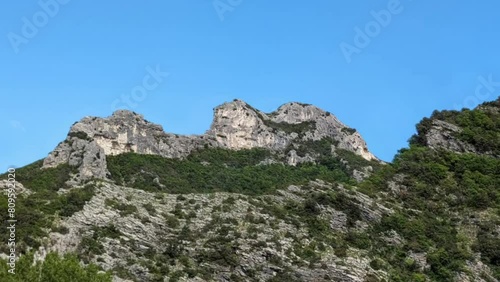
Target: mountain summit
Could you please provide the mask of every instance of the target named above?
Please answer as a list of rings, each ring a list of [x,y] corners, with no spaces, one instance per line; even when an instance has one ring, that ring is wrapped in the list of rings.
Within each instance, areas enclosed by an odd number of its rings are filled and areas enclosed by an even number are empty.
[[[409,139],[409,146],[400,150],[391,163],[383,163],[374,157],[357,131],[344,125],[333,115],[314,106],[294,102],[283,105],[271,113],[264,113],[237,99],[214,108],[214,122],[204,135],[183,136],[164,132],[163,128],[130,111],[118,111],[108,118],[86,117],[72,126],[66,139],[46,158],[15,170],[16,189],[12,192],[11,174],[0,175],[0,191],[6,194],[16,192],[16,250],[20,256],[17,276],[9,276],[6,263],[0,263],[0,281],[83,281],[87,282],[184,281],[226,281],[315,282],[340,281],[348,282],[423,281],[487,282],[500,280],[500,99],[460,111],[436,111],[416,125],[417,133]],[[11,249],[0,243],[0,258],[7,259]],[[0,210],[12,207],[6,197],[0,197]],[[8,242],[11,232],[0,232],[1,241]],[[0,219],[5,222],[12,219],[6,212],[0,214]]]
[[[335,152],[336,148],[350,151],[369,161],[378,160],[368,149],[366,143],[357,131],[346,126],[330,113],[311,105],[294,102],[282,105],[274,112],[267,114],[256,109],[245,102],[237,99],[214,108],[214,119],[210,128],[205,134],[187,136],[170,133],[166,133],[160,125],[149,122],[141,115],[131,111],[119,110],[107,118],[85,117],[70,128],[67,138],[56,147],[44,161],[44,168],[53,167],[66,163],[79,168],[78,177],[82,179],[98,178],[105,179],[109,173],[106,166],[106,156],[130,153],[157,155],[168,158],[182,158],[188,156],[192,151],[208,147],[214,147],[237,150],[241,149],[264,148],[280,154],[287,155],[286,163],[293,165],[303,162],[316,160],[318,156],[309,155],[297,156],[295,148],[306,142],[327,139],[332,141],[331,151]]]

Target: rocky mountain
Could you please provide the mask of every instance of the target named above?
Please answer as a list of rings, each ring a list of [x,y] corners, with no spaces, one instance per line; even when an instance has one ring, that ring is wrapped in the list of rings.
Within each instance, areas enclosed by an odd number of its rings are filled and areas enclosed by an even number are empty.
[[[264,113],[237,99],[214,108],[214,121],[204,135],[184,136],[165,132],[161,126],[147,121],[139,114],[127,111],[118,111],[108,118],[87,117],[72,125],[68,136],[44,159],[17,170],[16,235],[16,250],[21,256],[18,276],[7,275],[6,263],[0,266],[0,281],[69,281],[133,281],[487,281],[499,281],[500,271],[500,99],[470,110],[454,111],[436,111],[417,125],[417,133],[409,139],[409,148],[402,148],[391,163],[380,162],[368,149],[365,142],[357,131],[341,123],[335,116],[312,105],[288,103],[271,113]],[[0,187],[7,193],[8,181],[1,181]],[[0,255],[10,253],[6,246],[0,246]],[[0,206],[7,209],[8,203],[3,197]],[[8,234],[0,233],[5,242]]]
[[[235,100],[215,108],[213,122],[206,134],[197,136],[185,136],[164,132],[162,126],[149,122],[142,115],[121,109],[108,118],[86,117],[72,126],[65,141],[60,143],[57,147],[44,161],[44,168],[54,167],[67,163],[71,166],[79,168],[78,180],[86,180],[92,178],[106,179],[108,174],[106,156],[117,155],[130,152],[157,155],[167,158],[184,158],[194,151],[207,147],[216,147],[235,150],[257,148],[265,148],[281,154],[287,154],[287,163],[293,165],[305,161],[314,161],[316,157],[309,154],[298,156],[294,148],[305,142],[321,140],[327,138],[332,140],[332,150],[339,148],[353,152],[367,160],[378,160],[369,150],[359,133],[343,124],[333,115],[314,106],[298,103],[291,103],[283,105],[275,112],[267,114],[255,109],[241,100]]]

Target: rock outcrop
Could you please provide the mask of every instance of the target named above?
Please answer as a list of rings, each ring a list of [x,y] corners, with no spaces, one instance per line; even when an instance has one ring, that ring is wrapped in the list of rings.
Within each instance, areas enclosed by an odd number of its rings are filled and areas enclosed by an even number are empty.
[[[192,150],[203,147],[205,144],[216,145],[214,140],[210,140],[208,136],[187,136],[165,133],[161,125],[155,124],[145,120],[143,116],[136,113],[124,110],[118,110],[109,118],[86,117],[72,126],[66,139],[55,148],[44,161],[44,167],[54,167],[63,163],[80,168],[78,178],[83,179],[97,178],[104,179],[108,173],[106,165],[106,156],[134,152],[140,154],[152,154],[170,158],[181,158],[187,156]]]
[[[95,178],[106,179],[108,172],[106,165],[106,156],[132,152],[140,154],[153,154],[168,158],[184,158],[194,150],[209,147],[219,147],[236,150],[240,149],[263,148],[282,153],[289,145],[309,140],[317,141],[327,137],[337,141],[337,148],[348,150],[368,160],[378,160],[375,156],[369,152],[366,143],[359,133],[343,124],[333,115],[314,106],[298,103],[284,104],[273,113],[267,114],[255,109],[240,99],[219,106],[214,109],[214,118],[211,127],[205,134],[188,136],[166,133],[161,126],[145,120],[143,116],[131,111],[119,110],[108,118],[86,117],[72,126],[65,141],[59,144],[44,161],[44,167],[54,167],[65,162],[80,169],[75,180]],[[314,161],[312,156],[299,157],[292,150],[288,155],[287,164],[294,165],[301,162]]]
[[[250,281],[250,274],[257,281],[267,281],[282,272],[289,271],[300,281],[332,281],[361,282],[368,275],[387,276],[385,272],[373,270],[370,266],[370,260],[360,255],[358,250],[352,248],[348,254],[337,255],[331,250],[316,264],[308,264],[300,255],[301,246],[296,242],[309,242],[311,239],[305,230],[289,223],[288,218],[278,218],[262,207],[272,201],[278,205],[289,200],[288,195],[292,195],[294,201],[303,202],[312,188],[315,192],[334,191],[341,193],[347,193],[345,189],[332,186],[322,182],[312,182],[308,188],[293,186],[285,191],[278,191],[279,196],[263,196],[255,197],[225,193],[218,193],[212,197],[208,194],[186,194],[181,197],[174,194],[159,195],[135,189],[102,182],[96,184],[96,195],[85,205],[84,209],[57,223],[69,230],[66,235],[55,232],[50,233],[50,245],[39,250],[40,257],[49,252],[69,253],[80,251],[86,252],[84,240],[102,248],[103,253],[92,259],[105,270],[110,270],[124,267],[139,281],[153,281],[154,275],[143,265],[153,265],[157,254],[168,253],[172,243],[189,246],[184,249],[186,256],[193,259],[205,256],[214,252],[224,243],[221,238],[230,238],[233,247],[230,251],[238,255],[238,263],[231,268],[220,264],[215,260],[206,259],[203,266],[215,274],[215,281],[233,281],[230,274],[234,273]],[[340,232],[346,232],[347,217],[344,212],[325,207],[321,207],[332,226]],[[133,213],[125,215],[107,203],[113,201],[135,208]],[[190,219],[179,219],[176,224],[169,223],[165,218],[175,218],[181,210]],[[390,210],[382,206],[377,206],[373,212],[384,213]],[[113,238],[103,236],[103,230],[113,230]],[[181,265],[172,265],[172,269],[182,269]],[[275,223],[274,228],[268,228],[269,221]],[[225,210],[220,208],[229,204],[231,208]],[[213,246],[211,242],[215,242],[219,245]]]
[[[20,183],[16,183],[16,246],[18,254],[34,253],[35,260],[43,260],[53,252],[75,254],[82,265],[94,264],[111,273],[115,282],[150,281],[409,281],[497,281],[500,277],[498,271],[499,197],[500,115],[500,100],[486,103],[474,110],[435,112],[417,125],[417,134],[410,138],[410,147],[397,153],[393,164],[385,164],[375,158],[358,132],[339,121],[335,116],[314,106],[294,102],[283,105],[273,112],[265,113],[238,99],[214,108],[214,121],[206,134],[185,136],[165,132],[161,126],[147,121],[141,115],[128,111],[118,111],[108,118],[87,117],[72,125],[68,135],[46,159],[15,170]],[[14,179],[0,180],[0,192],[6,194]],[[0,258],[8,259],[9,248],[0,248]],[[2,203],[12,209],[11,199]]]
[[[417,126],[418,134],[411,138],[412,142],[435,149],[442,149],[458,153],[470,153],[480,155],[485,155],[497,158],[500,158],[500,136],[497,131],[499,127],[500,113],[500,97],[497,100],[484,103],[472,110],[465,109],[460,112],[456,111],[434,111],[430,118],[424,118]]]
[[[261,147],[277,150],[286,148],[291,142],[299,140],[320,140],[328,136],[339,142],[339,148],[351,151],[368,160],[377,160],[375,156],[369,152],[366,143],[362,138],[359,133],[343,124],[333,115],[314,106],[295,102],[284,104],[274,112],[266,114],[253,108],[242,100],[236,100],[232,102],[223,104],[215,109],[215,115],[213,124],[207,134],[215,137],[223,147],[234,149]]]
[[[476,148],[472,145],[468,143],[461,141],[456,138],[456,135],[462,132],[462,128],[450,123],[440,120],[432,120],[432,126],[426,135],[427,145],[431,148],[442,148],[456,152],[463,153],[477,153]]]

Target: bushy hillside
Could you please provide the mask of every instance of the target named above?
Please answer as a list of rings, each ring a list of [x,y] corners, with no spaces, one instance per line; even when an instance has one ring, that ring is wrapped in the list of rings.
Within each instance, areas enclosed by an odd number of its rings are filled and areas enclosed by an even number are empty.
[[[410,281],[415,278],[415,262],[405,260],[408,252],[425,254],[427,258],[427,270],[422,272],[434,281],[452,281],[457,278],[457,272],[470,270],[470,262],[479,256],[483,262],[491,268],[496,279],[500,279],[500,163],[498,156],[500,143],[500,100],[484,104],[474,110],[434,112],[431,118],[425,118],[417,127],[418,133],[410,139],[410,147],[401,150],[394,159],[393,163],[383,171],[374,175],[359,186],[386,201],[400,204],[396,213],[383,219],[381,224],[375,227],[376,232],[394,230],[407,241],[396,248],[382,244],[377,248],[376,254],[386,258],[391,266],[398,269],[399,274],[395,275],[401,281]],[[427,147],[429,135],[437,121],[445,121],[461,128],[451,136],[461,142],[472,145],[476,153],[451,150],[443,146]],[[495,279],[485,272],[479,276],[487,282]]]
[[[471,110],[435,112],[417,125],[417,134],[411,138],[409,147],[400,150],[390,165],[369,161],[349,151],[334,148],[337,141],[327,138],[317,141],[302,141],[280,153],[261,148],[235,150],[206,147],[194,151],[182,159],[132,153],[107,156],[108,179],[91,179],[83,183],[74,183],[75,168],[66,164],[42,170],[40,161],[16,171],[16,178],[25,187],[17,198],[19,254],[27,254],[41,247],[50,252],[55,250],[74,253],[82,262],[95,264],[119,277],[134,281],[285,281],[498,281],[500,273],[500,99]],[[292,166],[287,164],[287,153],[292,150],[299,156],[315,156],[314,160]],[[58,265],[60,259],[49,256],[48,263]],[[8,203],[2,197],[0,208],[5,209]],[[88,271],[96,274],[94,265]],[[75,262],[67,256],[68,264]],[[55,277],[53,281],[66,281]]]
[[[4,263],[0,264],[0,281],[7,282],[24,282],[31,281],[35,282],[50,281],[92,282],[111,282],[112,278],[111,273],[103,273],[97,266],[92,264],[86,267],[82,267],[78,258],[74,255],[66,254],[63,258],[54,253],[47,255],[44,261],[34,261],[33,253],[22,256],[16,264],[16,273],[13,275],[8,272],[7,264]]]
[[[111,174],[111,179],[118,184],[154,192],[185,193],[231,192],[251,195],[272,194],[278,189],[283,189],[293,184],[298,185],[306,184],[310,181],[320,179],[329,182],[356,184],[352,176],[352,170],[356,168],[360,169],[371,165],[377,167],[381,166],[376,162],[367,161],[350,152],[340,150],[342,155],[332,156],[330,147],[331,143],[326,141],[311,142],[309,147],[298,149],[309,152],[321,154],[313,149],[316,148],[322,149],[323,153],[316,162],[301,163],[296,166],[285,165],[280,157],[273,155],[270,151],[263,149],[248,149],[236,151],[218,148],[195,151],[185,159],[168,159],[152,155],[142,155],[131,153],[108,157],[108,168]]]

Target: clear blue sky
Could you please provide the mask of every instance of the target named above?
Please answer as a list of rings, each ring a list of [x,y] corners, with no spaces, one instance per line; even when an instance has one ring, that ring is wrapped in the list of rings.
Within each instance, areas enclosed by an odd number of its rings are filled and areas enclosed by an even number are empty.
[[[500,81],[500,22],[498,1],[452,1],[410,0],[345,1],[318,0],[311,2],[298,1],[224,0],[215,3],[210,0],[91,1],[59,0],[67,4],[50,5],[47,13],[37,1],[6,1],[0,12],[0,92],[2,104],[0,111],[0,170],[5,170],[9,165],[22,166],[44,157],[65,137],[71,124],[86,115],[109,116],[121,95],[140,90],[145,78],[148,88],[145,99],[132,101],[133,110],[142,113],[149,120],[163,125],[166,131],[185,134],[201,134],[210,127],[213,107],[234,98],[239,98],[264,111],[271,111],[287,101],[298,101],[314,104],[333,113],[346,124],[359,130],[368,143],[370,150],[382,159],[390,161],[399,148],[406,146],[417,122],[435,109],[451,109],[464,104],[472,106],[478,101],[495,99],[500,93],[499,82],[487,92],[474,92],[480,83],[478,77]],[[170,73],[158,84],[148,76],[147,66]],[[357,37],[356,27],[362,30],[368,29],[369,43]],[[348,45],[357,50],[348,59],[340,47]],[[376,17],[371,13],[386,10]],[[379,16],[379,24],[370,23]]]

